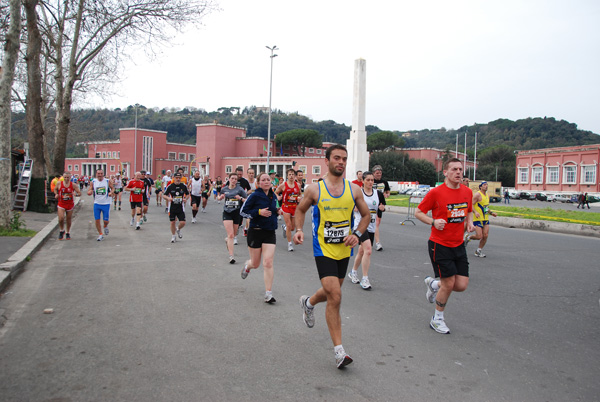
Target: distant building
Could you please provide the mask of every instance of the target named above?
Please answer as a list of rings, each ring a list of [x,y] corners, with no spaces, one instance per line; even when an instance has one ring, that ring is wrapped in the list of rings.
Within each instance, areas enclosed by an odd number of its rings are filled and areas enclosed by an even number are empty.
[[[443,171],[443,158],[447,151],[434,148],[401,148],[395,147],[395,153],[403,153],[408,155],[410,159],[424,159],[430,162],[434,165],[437,172]],[[465,174],[472,178],[475,163],[472,161],[467,160]],[[464,162],[466,154],[459,152],[458,153],[450,151],[450,157],[453,158],[455,157]]]
[[[167,142],[167,132],[137,128],[121,128],[119,140],[109,141],[91,141],[86,143],[88,156],[84,158],[66,158],[65,169],[79,175],[94,175],[96,169],[103,169],[106,175],[114,175],[121,171],[126,177],[131,177],[135,171],[144,170],[151,172],[153,177],[181,168],[188,174],[198,170],[212,178],[223,177],[240,166],[246,170],[252,167],[257,173],[266,171],[267,140],[261,137],[246,137],[246,132],[243,128],[233,127],[213,123],[196,125],[196,144],[184,144]],[[334,143],[324,142],[322,147],[308,147],[305,151],[305,156],[301,156],[289,146],[272,150],[270,161],[270,170],[275,170],[278,175],[285,176],[285,171],[293,166],[297,170],[304,170],[306,183],[315,182],[325,173],[325,150]],[[275,146],[273,139],[269,145],[271,149]]]
[[[598,164],[600,160],[600,144],[516,151],[516,190],[541,191],[574,193],[589,192],[600,193],[600,186],[598,182]]]

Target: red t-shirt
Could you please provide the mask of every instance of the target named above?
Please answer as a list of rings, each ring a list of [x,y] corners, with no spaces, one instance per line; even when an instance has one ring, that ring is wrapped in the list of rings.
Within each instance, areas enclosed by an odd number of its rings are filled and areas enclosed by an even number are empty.
[[[68,210],[72,209],[74,206],[74,184],[72,183],[58,182],[57,186],[59,186],[58,195],[58,206],[63,209]]]
[[[363,187],[363,182],[358,180],[354,180],[353,182],[352,180],[352,183],[358,185],[359,187]]]
[[[287,209],[294,209],[297,207],[299,198],[301,194],[300,187],[296,181],[293,187],[288,186],[287,181],[284,184],[284,189],[282,193],[283,197],[282,198],[282,207],[285,207]]]
[[[440,244],[447,247],[457,247],[463,244],[464,238],[464,223],[467,218],[468,213],[472,212],[472,200],[473,192],[467,187],[462,185],[457,189],[450,189],[445,183],[428,192],[423,201],[419,204],[418,208],[424,213],[431,211],[433,219],[443,219],[447,222],[443,230],[439,230],[432,227],[430,238],[433,242]]]
[[[127,184],[126,188],[130,188],[134,189],[130,191],[130,202],[143,202],[143,194],[145,186],[144,182],[140,180],[137,180],[133,179]]]

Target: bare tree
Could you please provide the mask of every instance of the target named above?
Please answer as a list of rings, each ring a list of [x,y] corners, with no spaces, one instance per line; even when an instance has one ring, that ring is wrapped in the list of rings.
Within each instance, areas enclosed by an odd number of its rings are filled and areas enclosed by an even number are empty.
[[[116,71],[116,65],[129,49],[143,45],[147,49],[168,44],[174,34],[188,24],[200,24],[203,17],[215,8],[211,0],[107,0],[103,1],[85,0],[77,0],[54,2],[42,0],[43,36],[48,40],[48,60],[55,64],[56,112],[56,127],[52,173],[60,173],[64,168],[68,132],[71,119],[71,108],[73,103],[74,91],[79,84],[82,89],[96,78],[109,76]]]
[[[11,180],[10,175],[11,167],[11,93],[15,68],[17,61],[20,45],[19,39],[21,28],[21,5],[20,0],[10,0],[9,7],[9,13],[10,13],[7,32],[5,36],[4,57],[3,63],[0,73],[0,225],[8,226],[10,222]]]

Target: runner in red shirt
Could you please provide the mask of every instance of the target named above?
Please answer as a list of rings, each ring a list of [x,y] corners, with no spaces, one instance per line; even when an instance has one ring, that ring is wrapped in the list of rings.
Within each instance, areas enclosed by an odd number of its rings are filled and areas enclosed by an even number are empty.
[[[59,232],[59,240],[63,240],[66,236],[67,241],[71,239],[70,232],[71,225],[74,206],[74,195],[81,196],[81,192],[78,184],[71,182],[71,172],[64,172],[62,181],[58,181],[55,187],[54,191],[57,201],[58,199],[57,211],[60,231]],[[66,216],[66,233],[64,229],[65,220]]]
[[[363,172],[359,170],[359,171],[356,172],[356,180],[355,180],[351,182],[361,187],[363,187]]]
[[[142,209],[143,195],[145,184],[141,179],[141,172],[136,172],[133,180],[129,181],[129,182],[125,188],[125,190],[130,192],[130,197],[131,211],[132,218],[130,224],[130,226],[136,225],[136,230],[140,230],[140,222],[142,215]]]
[[[460,160],[453,158],[446,162],[443,171],[445,178],[444,183],[430,191],[419,205],[415,213],[416,218],[432,227],[428,245],[430,258],[433,266],[435,279],[428,277],[424,278],[427,289],[426,297],[430,303],[436,302],[435,314],[430,321],[430,327],[439,333],[446,334],[451,333],[444,320],[444,310],[449,297],[452,292],[461,292],[467,289],[469,278],[469,265],[463,236],[465,220],[469,231],[474,231],[472,208],[472,193],[470,189],[462,185],[463,164]],[[426,214],[431,210],[432,218]]]
[[[294,219],[296,207],[298,204],[302,196],[299,184],[295,181],[296,177],[296,172],[292,167],[286,171],[287,181],[280,185],[278,187],[275,192],[281,202],[281,210],[282,210],[285,223],[284,232],[288,242],[288,251],[294,251],[292,240],[292,231],[295,230],[295,224]]]

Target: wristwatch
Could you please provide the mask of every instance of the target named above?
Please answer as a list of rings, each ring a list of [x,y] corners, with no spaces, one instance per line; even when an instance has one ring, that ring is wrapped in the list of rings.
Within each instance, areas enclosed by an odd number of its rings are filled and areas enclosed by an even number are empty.
[[[355,230],[352,234],[357,236],[360,239],[362,237],[362,233],[358,230]]]

